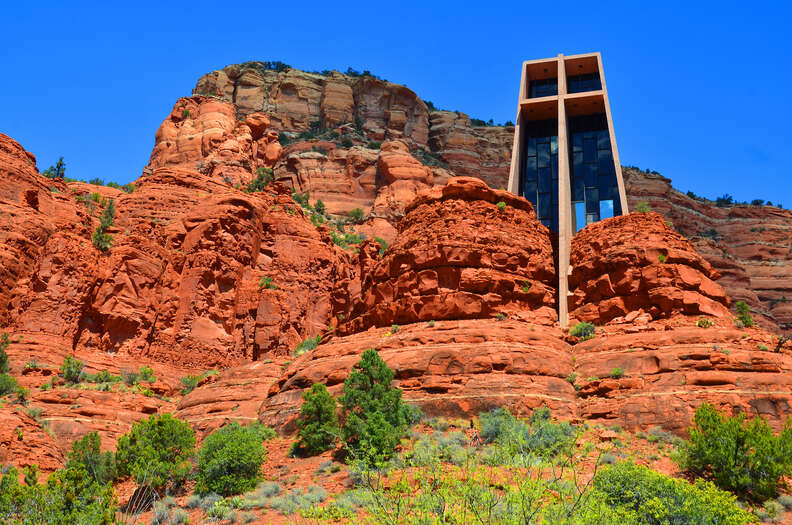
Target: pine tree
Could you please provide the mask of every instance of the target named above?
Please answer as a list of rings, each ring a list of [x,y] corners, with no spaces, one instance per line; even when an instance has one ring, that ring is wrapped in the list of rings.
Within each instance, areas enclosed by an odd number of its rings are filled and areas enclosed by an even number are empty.
[[[324,384],[314,383],[311,388],[303,393],[303,403],[297,423],[299,429],[298,438],[294,445],[294,452],[307,455],[315,455],[332,448],[340,433],[338,418],[336,411],[337,403]]]

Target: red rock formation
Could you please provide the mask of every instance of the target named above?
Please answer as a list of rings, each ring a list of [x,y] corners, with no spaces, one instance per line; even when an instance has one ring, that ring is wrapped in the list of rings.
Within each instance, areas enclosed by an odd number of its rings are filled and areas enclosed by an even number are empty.
[[[0,464],[13,466],[21,470],[34,464],[38,466],[42,474],[46,475],[62,467],[64,463],[64,455],[58,447],[53,437],[46,433],[42,425],[23,411],[20,406],[20,410],[0,409]]]
[[[386,362],[396,373],[395,385],[404,390],[405,399],[420,406],[428,415],[466,418],[498,406],[507,406],[518,414],[526,414],[536,407],[547,405],[560,417],[573,417],[575,410],[575,392],[571,384],[564,379],[572,370],[573,364],[569,345],[562,341],[560,329],[517,320],[472,319],[474,320],[423,322],[401,326],[395,334],[388,328],[373,329],[345,337],[335,337],[292,362],[271,389],[268,397],[261,407],[259,418],[262,423],[290,431],[300,408],[302,391],[317,382],[325,383],[334,395],[340,394],[343,381],[366,349],[375,348]]]
[[[670,179],[627,167],[624,172],[629,204],[633,208],[639,201],[644,201],[670,221],[675,229],[690,239],[697,251],[724,276],[719,281],[733,301],[744,300],[752,307],[755,319],[763,326],[771,330],[792,335],[792,224],[792,211],[770,206],[757,206],[739,205],[720,208],[710,201],[692,198],[672,188]]]
[[[443,319],[491,318],[501,313],[548,323],[555,319],[552,250],[549,231],[537,221],[530,202],[506,192],[490,189],[481,180],[470,178],[453,178],[444,186],[425,191],[407,208],[407,215],[399,224],[399,235],[382,260],[361,274],[362,297],[354,305],[346,323],[338,328],[343,333],[351,333],[371,327]],[[496,206],[503,201],[503,210]]]
[[[571,243],[569,289],[574,295],[570,300],[570,315],[581,320],[601,324],[634,311],[643,309],[656,319],[679,312],[691,315],[700,314],[727,316],[729,300],[722,287],[714,282],[719,276],[686,239],[669,227],[660,215],[653,213],[632,213],[591,224],[576,234]]]

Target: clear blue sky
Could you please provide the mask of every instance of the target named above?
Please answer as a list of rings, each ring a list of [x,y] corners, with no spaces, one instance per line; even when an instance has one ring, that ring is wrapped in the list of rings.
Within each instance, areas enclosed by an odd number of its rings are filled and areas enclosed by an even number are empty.
[[[150,155],[156,130],[178,97],[189,95],[199,75],[230,64],[250,60],[280,60],[306,70],[364,68],[391,81],[405,84],[440,108],[458,110],[482,119],[514,120],[521,60],[598,50],[602,52],[622,163],[654,169],[673,179],[675,187],[709,197],[729,193],[739,200],[766,199],[792,207],[792,174],[789,169],[792,146],[792,34],[792,9],[781,2],[516,2],[512,3],[420,2],[189,2],[179,6],[172,2],[81,3],[40,1],[5,3],[0,21],[0,63],[2,67],[0,129],[35,154],[42,170],[64,155],[69,177],[130,182],[139,176]]]

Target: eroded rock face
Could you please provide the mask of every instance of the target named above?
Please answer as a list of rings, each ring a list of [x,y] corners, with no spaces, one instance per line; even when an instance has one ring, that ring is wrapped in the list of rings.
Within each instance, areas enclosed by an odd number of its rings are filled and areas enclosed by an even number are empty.
[[[753,308],[755,320],[767,329],[792,335],[792,224],[792,211],[770,206],[751,206],[743,205],[721,208],[704,201],[694,199],[672,188],[670,179],[628,168],[623,170],[630,207],[634,207],[639,201],[644,201],[670,221],[675,229],[690,239],[696,249],[723,276],[719,281],[733,301],[743,300]]]
[[[703,314],[718,316],[727,316],[729,300],[722,287],[713,281],[720,276],[695,250],[689,241],[670,228],[659,214],[649,212],[616,217],[591,224],[576,234],[571,243],[569,289],[575,296],[569,300],[570,315],[580,320],[601,324],[634,311],[643,309],[656,319],[679,312],[690,315]]]
[[[263,423],[288,431],[292,430],[302,402],[302,392],[316,382],[325,383],[333,395],[340,395],[344,379],[366,349],[374,347],[397,375],[394,384],[403,390],[405,399],[420,406],[426,414],[459,418],[472,417],[483,411],[500,406],[507,406],[516,413],[527,414],[534,408],[547,404],[559,417],[572,418],[575,411],[575,392],[571,384],[564,379],[573,369],[571,347],[562,340],[560,329],[517,320],[471,319],[473,320],[424,322],[401,326],[395,334],[388,328],[372,329],[349,336],[332,338],[312,352],[293,361],[270,390],[269,396],[261,406],[259,418]]]
[[[361,269],[360,278],[362,293],[347,316],[348,321],[339,327],[340,333],[353,333],[370,327],[445,319],[493,318],[499,313],[549,323],[556,319],[552,247],[548,230],[537,221],[531,205],[528,201],[503,191],[493,190],[480,180],[471,178],[453,178],[444,186],[426,190],[408,207],[406,216],[399,224],[399,234],[382,259]]]

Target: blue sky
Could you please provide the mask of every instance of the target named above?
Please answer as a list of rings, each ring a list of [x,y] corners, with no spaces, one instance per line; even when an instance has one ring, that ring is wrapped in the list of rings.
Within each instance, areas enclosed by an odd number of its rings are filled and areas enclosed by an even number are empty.
[[[514,120],[520,63],[527,59],[601,50],[622,163],[656,170],[673,179],[675,187],[711,197],[729,193],[739,200],[766,199],[792,207],[792,176],[789,169],[792,146],[792,38],[789,33],[792,9],[781,2],[490,2],[486,3],[442,2],[366,3],[290,2],[131,2],[119,5],[40,1],[7,3],[0,19],[0,63],[2,67],[0,129],[35,154],[42,170],[64,155],[69,176],[86,179],[97,177],[122,183],[137,179],[148,160],[157,129],[178,97],[189,95],[199,76],[227,64],[251,60],[280,60],[305,70],[364,68],[391,81],[405,84],[440,108],[458,110],[482,119]]]

